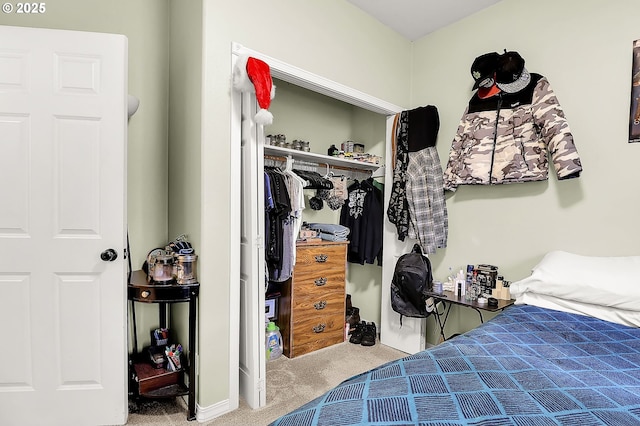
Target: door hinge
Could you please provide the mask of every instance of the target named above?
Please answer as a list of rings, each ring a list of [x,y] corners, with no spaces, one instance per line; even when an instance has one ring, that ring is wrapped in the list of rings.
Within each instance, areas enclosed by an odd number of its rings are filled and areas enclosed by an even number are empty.
[[[256,239],[256,245],[258,248],[259,249],[264,249],[264,240],[263,236],[257,236]]]

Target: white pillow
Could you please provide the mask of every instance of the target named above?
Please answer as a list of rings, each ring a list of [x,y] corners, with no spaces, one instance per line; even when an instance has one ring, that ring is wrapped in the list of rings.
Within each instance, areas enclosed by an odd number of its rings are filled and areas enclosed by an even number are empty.
[[[582,303],[570,300],[561,299],[534,293],[524,293],[516,302],[516,304],[524,304],[571,313],[588,316],[601,319],[608,321],[634,327],[640,327],[640,311],[631,311],[613,308],[605,306]]]
[[[585,256],[559,251],[554,251],[545,255],[541,262],[533,268],[531,276],[511,284],[511,295],[517,299],[528,292],[591,304],[633,311],[640,311],[640,256],[612,257]]]

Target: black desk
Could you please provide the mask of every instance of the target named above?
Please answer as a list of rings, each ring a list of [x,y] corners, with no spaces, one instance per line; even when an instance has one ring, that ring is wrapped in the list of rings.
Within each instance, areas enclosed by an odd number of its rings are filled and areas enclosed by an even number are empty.
[[[167,327],[167,304],[182,302],[189,302],[189,307],[188,366],[189,382],[187,389],[183,384],[170,386],[147,393],[137,395],[146,398],[155,398],[172,397],[188,394],[188,420],[195,420],[195,383],[196,323],[197,298],[199,293],[199,283],[183,285],[167,285],[150,283],[144,271],[132,271],[128,286],[128,299],[131,300],[134,330],[134,354],[137,354],[137,338],[134,302],[151,303],[159,304],[159,317],[160,327]]]
[[[475,310],[479,315],[482,324],[484,321],[481,311],[498,312],[514,304],[516,300],[504,300],[498,299],[498,306],[489,306],[487,302],[482,304],[475,301],[466,301],[464,296],[456,296],[452,291],[444,291],[440,294],[430,293],[430,296],[434,298],[435,302],[435,308],[434,313],[440,329],[440,334],[443,340],[448,340],[444,333],[444,328],[450,312],[451,307],[454,305],[464,306]],[[445,307],[445,312],[441,314],[438,310],[438,306],[441,302]],[[440,317],[444,315],[444,319]]]

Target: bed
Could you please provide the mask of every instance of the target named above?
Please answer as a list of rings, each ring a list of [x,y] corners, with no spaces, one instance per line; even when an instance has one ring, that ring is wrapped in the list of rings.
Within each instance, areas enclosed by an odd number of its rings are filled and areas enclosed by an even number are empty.
[[[273,426],[338,425],[516,425],[520,426],[547,425],[640,425],[640,330],[636,321],[640,306],[640,280],[636,276],[640,263],[640,257],[600,258],[581,256],[563,252],[550,252],[534,267],[530,277],[512,284],[512,291],[517,303],[479,327],[427,350],[381,366],[347,380],[323,395],[273,422]]]

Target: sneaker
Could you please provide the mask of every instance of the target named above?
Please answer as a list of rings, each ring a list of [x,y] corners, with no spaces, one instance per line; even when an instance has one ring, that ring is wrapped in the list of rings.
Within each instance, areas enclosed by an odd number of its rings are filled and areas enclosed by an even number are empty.
[[[351,336],[349,340],[350,343],[359,344],[361,344],[364,330],[366,325],[365,321],[361,321],[355,325],[355,327],[351,333]]]
[[[358,323],[360,323],[361,319],[359,313],[359,308],[355,307],[354,307],[350,309],[347,309],[345,322],[349,323],[350,329],[349,334],[353,333],[352,332],[351,330],[355,328]]]
[[[371,322],[366,324],[363,329],[361,340],[361,346],[374,346],[376,341],[377,331],[375,323]]]

